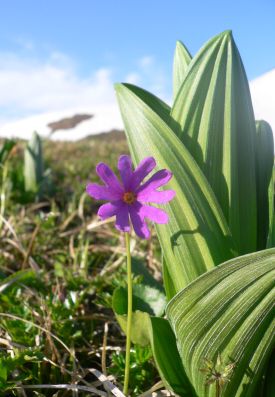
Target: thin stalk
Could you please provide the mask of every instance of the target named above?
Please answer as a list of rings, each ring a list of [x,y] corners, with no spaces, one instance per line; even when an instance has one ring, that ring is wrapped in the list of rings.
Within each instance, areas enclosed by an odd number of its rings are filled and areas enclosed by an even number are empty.
[[[126,347],[125,371],[124,384],[123,392],[127,397],[128,393],[128,389],[130,369],[130,358],[131,336],[132,314],[132,276],[131,265],[130,242],[130,238],[129,233],[125,232],[125,237],[126,252],[127,260],[127,274],[128,296],[128,301],[127,324]]]

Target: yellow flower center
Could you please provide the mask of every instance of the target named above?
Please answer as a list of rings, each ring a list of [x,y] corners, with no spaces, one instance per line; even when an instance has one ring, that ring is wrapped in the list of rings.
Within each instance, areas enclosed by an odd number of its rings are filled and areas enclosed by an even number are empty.
[[[136,200],[136,195],[132,192],[125,192],[123,195],[123,201],[128,204],[133,204]]]

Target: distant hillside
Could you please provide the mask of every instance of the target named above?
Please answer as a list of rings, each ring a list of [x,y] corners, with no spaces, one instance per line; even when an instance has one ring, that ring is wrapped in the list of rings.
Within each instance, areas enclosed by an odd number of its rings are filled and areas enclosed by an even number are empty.
[[[107,132],[103,132],[98,134],[93,134],[89,135],[84,138],[83,138],[79,141],[91,140],[91,139],[95,140],[99,139],[100,140],[106,140],[104,141],[113,140],[125,140],[125,134],[123,130],[120,130],[114,129]]]
[[[60,143],[64,142],[73,144],[74,144],[78,142],[81,144],[85,143],[85,141],[101,141],[105,143],[115,141],[119,142],[124,141],[126,142],[126,137],[124,132],[125,131],[121,130],[114,129],[106,132],[102,132],[98,134],[92,134],[85,137],[76,141],[68,141],[70,140],[64,141],[60,140],[54,141]],[[26,140],[27,139],[15,138],[16,140],[17,141],[21,142],[25,142]],[[46,138],[42,138],[44,142],[51,142],[51,140]],[[0,144],[7,138],[1,137],[0,138]]]

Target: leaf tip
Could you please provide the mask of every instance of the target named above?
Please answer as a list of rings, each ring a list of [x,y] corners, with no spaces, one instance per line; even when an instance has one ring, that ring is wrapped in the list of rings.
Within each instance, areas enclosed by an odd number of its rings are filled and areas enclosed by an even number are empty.
[[[233,39],[233,34],[231,29],[227,29],[229,30],[225,30],[222,34],[228,41],[232,41]]]
[[[121,87],[123,84],[124,83],[114,83],[114,87],[115,91],[118,91]]]

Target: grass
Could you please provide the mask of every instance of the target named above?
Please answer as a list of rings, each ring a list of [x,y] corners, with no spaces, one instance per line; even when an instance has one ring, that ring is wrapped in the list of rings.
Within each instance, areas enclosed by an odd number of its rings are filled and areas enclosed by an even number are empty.
[[[101,161],[107,162],[114,169],[119,155],[129,151],[123,133],[114,133],[84,139],[75,143],[44,141],[45,163],[51,183],[48,195],[41,200],[24,192],[22,171],[24,142],[17,142],[9,158],[7,177],[1,187],[5,194],[4,218],[0,232],[0,396],[87,396],[89,388],[95,387],[106,395],[106,390],[100,386],[95,375],[89,369],[94,368],[111,377],[112,381],[120,387],[123,381],[125,337],[118,326],[112,310],[112,293],[117,286],[126,284],[124,238],[114,228],[112,223],[99,224],[96,213],[99,204],[85,195],[85,186],[88,181],[98,181],[95,172],[95,165]],[[138,395],[151,387],[159,380],[150,349],[134,346],[132,350],[130,387],[132,396]],[[147,266],[154,277],[160,278],[160,251],[154,234],[150,242],[132,239],[132,255]],[[66,386],[61,389],[51,389],[49,385],[77,385],[79,390],[71,390]],[[29,388],[35,385],[46,385],[45,388]],[[133,282],[139,282],[138,276]]]

